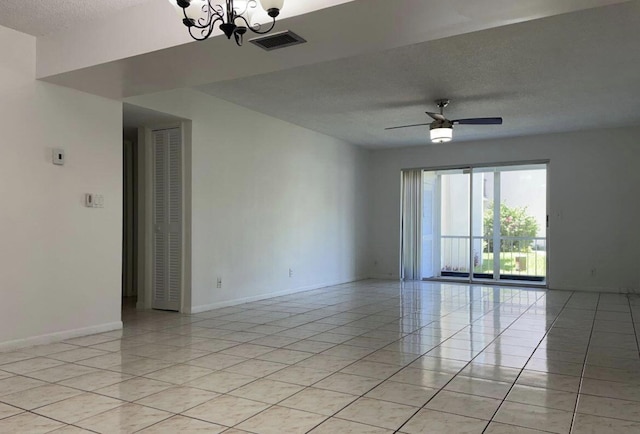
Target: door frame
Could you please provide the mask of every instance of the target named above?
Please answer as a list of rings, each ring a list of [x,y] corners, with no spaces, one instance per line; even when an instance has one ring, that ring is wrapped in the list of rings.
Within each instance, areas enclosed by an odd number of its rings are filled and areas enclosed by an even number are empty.
[[[471,271],[467,277],[442,277],[424,278],[421,280],[428,281],[459,282],[485,285],[529,286],[533,286],[546,288],[550,288],[550,238],[551,226],[549,222],[551,213],[550,206],[550,178],[551,162],[548,158],[541,160],[524,160],[484,163],[475,163],[426,167],[405,168],[401,170],[419,169],[426,171],[443,171],[457,169],[472,169],[478,168],[491,167],[503,167],[525,165],[546,165],[546,190],[545,194],[546,204],[546,221],[541,223],[546,226],[546,247],[547,251],[545,264],[546,270],[545,280],[541,282],[523,280],[522,283],[495,279],[474,279]],[[470,175],[470,198],[472,197],[473,191],[473,179]],[[473,261],[471,254],[469,259],[471,267]],[[470,215],[470,225],[474,223],[471,215]],[[469,239],[471,244],[473,241],[473,235]],[[471,225],[470,231],[471,235],[473,228]],[[401,258],[403,252],[399,252]],[[472,205],[469,211],[472,212]]]
[[[137,255],[136,236],[138,222],[137,217],[138,208],[137,203],[137,179],[138,157],[137,144],[134,140],[123,139],[123,226],[122,231],[123,235],[122,270],[122,297],[128,297],[128,290],[134,291],[137,297],[137,284],[138,280],[137,275],[138,269],[136,264],[138,259]]]
[[[191,220],[192,198],[191,168],[192,164],[192,121],[182,121],[165,124],[157,124],[139,128],[138,133],[138,144],[145,144],[139,148],[138,162],[140,198],[138,202],[138,235],[140,248],[138,252],[138,288],[144,289],[138,293],[137,309],[152,309],[154,248],[153,196],[154,186],[153,167],[154,161],[153,130],[179,128],[181,133],[182,157],[182,240],[181,289],[181,299],[179,313],[191,313],[191,271],[192,267],[191,254]]]

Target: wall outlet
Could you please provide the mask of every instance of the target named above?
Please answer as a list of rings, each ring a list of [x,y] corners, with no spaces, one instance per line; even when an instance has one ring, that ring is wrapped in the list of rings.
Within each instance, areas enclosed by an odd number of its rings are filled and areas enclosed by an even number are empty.
[[[223,278],[219,277],[218,276],[216,286],[218,289],[222,288],[222,279]]]
[[[291,268],[289,268],[289,278],[292,278],[293,276],[293,269]]]
[[[52,154],[52,161],[54,165],[64,165],[65,161],[65,151],[62,149],[53,149]]]

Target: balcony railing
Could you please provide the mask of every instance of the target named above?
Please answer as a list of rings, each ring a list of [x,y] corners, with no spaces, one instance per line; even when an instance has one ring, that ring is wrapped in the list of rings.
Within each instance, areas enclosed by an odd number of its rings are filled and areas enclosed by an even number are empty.
[[[531,278],[531,280],[542,280],[546,275],[546,237],[516,237],[500,236],[499,257],[499,270],[501,278]],[[470,264],[470,238],[466,236],[440,236],[441,260],[441,274],[446,275],[468,275]],[[498,251],[494,246],[493,237],[479,237],[472,237],[473,249],[473,272],[475,277],[494,277],[494,259]]]

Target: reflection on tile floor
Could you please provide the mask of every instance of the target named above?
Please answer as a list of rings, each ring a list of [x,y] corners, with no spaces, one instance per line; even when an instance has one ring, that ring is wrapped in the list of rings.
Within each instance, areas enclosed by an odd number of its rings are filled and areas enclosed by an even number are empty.
[[[0,433],[128,433],[325,433],[640,433],[640,361],[636,329],[640,324],[640,297],[618,295],[416,282],[404,283],[368,280],[223,308],[193,315],[127,309],[123,313],[124,329],[0,354]]]

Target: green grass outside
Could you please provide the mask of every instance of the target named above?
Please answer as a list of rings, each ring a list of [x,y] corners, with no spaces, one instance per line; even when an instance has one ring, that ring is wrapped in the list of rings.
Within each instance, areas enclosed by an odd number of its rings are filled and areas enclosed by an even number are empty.
[[[500,273],[505,274],[529,276],[546,276],[546,252],[540,251],[533,251],[531,252],[504,252],[500,254]],[[483,264],[474,268],[474,273],[493,273],[493,253],[483,253]]]

